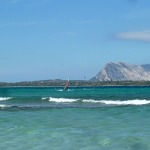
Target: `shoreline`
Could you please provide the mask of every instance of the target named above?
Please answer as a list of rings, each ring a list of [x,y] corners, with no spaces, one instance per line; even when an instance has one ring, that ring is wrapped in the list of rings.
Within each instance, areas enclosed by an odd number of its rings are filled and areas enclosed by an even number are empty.
[[[96,87],[94,88],[99,87],[116,87],[114,86],[119,87],[126,86],[130,87],[135,86],[144,86],[149,87],[150,85],[150,81],[103,81],[95,82],[83,80],[70,80],[69,85],[69,87],[75,88],[76,87]],[[38,81],[30,81],[14,82],[0,82],[0,87],[52,87],[56,88],[60,87],[61,88],[65,86],[66,82],[65,80],[42,80]]]

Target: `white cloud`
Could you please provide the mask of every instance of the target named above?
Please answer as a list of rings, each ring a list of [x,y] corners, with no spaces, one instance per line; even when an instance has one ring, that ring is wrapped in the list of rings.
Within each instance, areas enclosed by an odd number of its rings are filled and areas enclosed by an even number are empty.
[[[123,40],[134,40],[143,41],[150,42],[150,31],[139,31],[135,32],[121,32],[116,34],[115,37],[115,38]]]

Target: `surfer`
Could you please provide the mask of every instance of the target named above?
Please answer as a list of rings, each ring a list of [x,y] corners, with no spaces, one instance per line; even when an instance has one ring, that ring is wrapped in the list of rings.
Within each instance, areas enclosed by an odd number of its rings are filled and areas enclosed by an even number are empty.
[[[69,88],[68,89],[69,83],[69,77],[68,80],[67,80],[65,85],[64,90],[68,90]]]

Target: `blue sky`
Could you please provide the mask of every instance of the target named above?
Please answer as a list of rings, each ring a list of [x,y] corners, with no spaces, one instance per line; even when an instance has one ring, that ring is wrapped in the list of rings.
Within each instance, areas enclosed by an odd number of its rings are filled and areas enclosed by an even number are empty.
[[[150,1],[146,0],[0,0],[0,52],[1,56],[0,63],[0,82],[5,81],[10,82],[47,79],[66,79],[70,76],[70,79],[83,79],[85,77],[89,79],[96,75],[108,62],[125,62],[133,64],[145,64],[150,63]]]

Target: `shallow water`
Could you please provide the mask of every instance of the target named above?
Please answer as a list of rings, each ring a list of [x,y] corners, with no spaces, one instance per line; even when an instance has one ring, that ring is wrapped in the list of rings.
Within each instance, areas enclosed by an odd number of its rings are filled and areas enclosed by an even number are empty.
[[[0,149],[15,150],[26,149],[39,150],[43,149],[60,150],[78,150],[76,149],[86,150],[149,150],[150,146],[149,142],[150,136],[150,107],[149,103],[150,97],[150,88],[141,87],[141,88],[116,88],[110,87],[112,88],[84,89],[71,89],[71,91],[58,91],[62,89],[42,88],[16,88],[0,89],[0,91],[6,90],[6,95],[0,93],[0,105],[2,105],[0,112]],[[108,101],[113,101],[114,103],[109,104],[98,102],[103,100]],[[59,101],[63,98],[64,101]],[[84,101],[82,100],[87,100],[91,102]],[[55,100],[53,102],[49,99]]]

